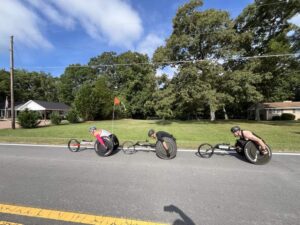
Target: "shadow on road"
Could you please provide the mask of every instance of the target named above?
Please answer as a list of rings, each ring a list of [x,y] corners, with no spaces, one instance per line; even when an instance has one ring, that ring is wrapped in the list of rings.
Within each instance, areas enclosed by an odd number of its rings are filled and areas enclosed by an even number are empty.
[[[176,219],[172,224],[173,225],[196,225],[192,220],[192,219],[187,216],[182,210],[177,207],[173,205],[167,205],[169,206],[164,206],[164,211],[167,212],[172,212],[170,213],[174,212],[178,214],[181,218],[180,219]]]

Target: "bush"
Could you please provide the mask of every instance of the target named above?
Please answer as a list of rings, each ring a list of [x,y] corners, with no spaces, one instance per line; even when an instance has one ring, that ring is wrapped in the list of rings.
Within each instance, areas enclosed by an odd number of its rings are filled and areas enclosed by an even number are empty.
[[[79,121],[79,117],[77,111],[73,110],[70,110],[67,115],[66,118],[70,123],[78,123]]]
[[[30,112],[27,108],[26,110],[20,113],[19,112],[18,119],[18,123],[19,123],[21,127],[26,128],[35,128],[39,125],[40,121],[38,121],[40,117],[40,116],[37,112],[31,111]]]
[[[284,120],[295,120],[295,115],[293,114],[288,113],[284,113],[281,115],[281,119]]]
[[[277,120],[275,121],[281,120],[281,116],[277,115],[275,116],[274,117],[273,115],[272,120]]]
[[[51,113],[50,117],[51,123],[55,125],[59,125],[61,123],[62,119],[60,115],[56,112],[52,113]]]

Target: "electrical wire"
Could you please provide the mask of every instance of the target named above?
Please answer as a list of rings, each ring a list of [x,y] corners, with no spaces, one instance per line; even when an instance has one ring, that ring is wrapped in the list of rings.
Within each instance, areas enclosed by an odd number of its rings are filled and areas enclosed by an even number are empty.
[[[59,66],[21,66],[23,67],[35,69],[51,69],[72,68],[91,68],[95,69],[103,67],[112,67],[125,66],[146,65],[165,65],[165,64],[169,65],[173,64],[189,63],[193,63],[207,61],[211,62],[212,61],[216,61],[220,59],[197,59],[195,60],[185,60],[167,61],[155,62],[135,63],[122,63],[108,64],[88,65],[79,65]],[[267,55],[247,56],[243,56],[237,57],[239,56],[234,56],[227,58],[224,59],[227,60],[246,60],[262,58],[286,57],[297,57],[300,55],[296,53],[297,54],[281,54]]]

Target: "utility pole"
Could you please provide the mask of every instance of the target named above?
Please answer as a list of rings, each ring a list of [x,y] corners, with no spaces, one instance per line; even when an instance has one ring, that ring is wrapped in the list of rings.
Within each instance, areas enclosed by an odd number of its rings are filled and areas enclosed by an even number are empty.
[[[11,113],[12,121],[11,128],[14,129],[15,129],[15,120],[14,99],[14,59],[13,40],[13,36],[11,36],[10,43],[10,76],[10,82],[11,100],[11,106],[10,104],[11,109]]]

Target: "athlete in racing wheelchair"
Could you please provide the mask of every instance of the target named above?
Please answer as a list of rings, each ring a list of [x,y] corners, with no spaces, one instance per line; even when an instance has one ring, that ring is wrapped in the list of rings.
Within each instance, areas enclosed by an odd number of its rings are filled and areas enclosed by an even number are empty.
[[[96,153],[100,156],[107,156],[111,155],[113,151],[117,149],[119,146],[119,142],[117,136],[113,134],[106,130],[102,129],[97,129],[96,126],[93,126],[89,128],[89,133],[97,139],[96,143],[95,148]]]
[[[241,151],[241,149],[243,149],[246,142],[250,140],[257,144],[258,147],[261,154],[264,155],[268,154],[267,147],[263,139],[262,140],[259,136],[252,132],[251,131],[243,130],[238,126],[235,126],[231,128],[231,131],[235,137],[239,137],[239,140],[238,138],[235,148],[236,146],[238,150],[236,151]]]
[[[237,152],[241,155],[245,155],[248,161],[254,164],[261,165],[268,163],[271,159],[272,155],[272,151],[270,147],[266,144],[264,140],[254,133],[250,131],[242,130],[239,126],[235,126],[231,128],[231,132],[233,133],[235,137],[239,137],[239,138],[236,142],[236,143],[235,147]]]
[[[176,157],[177,151],[176,139],[170,134],[164,131],[157,131],[156,133],[154,129],[150,129],[148,132],[148,136],[156,140],[157,140],[156,145],[156,153],[159,158],[166,159],[171,159]]]

